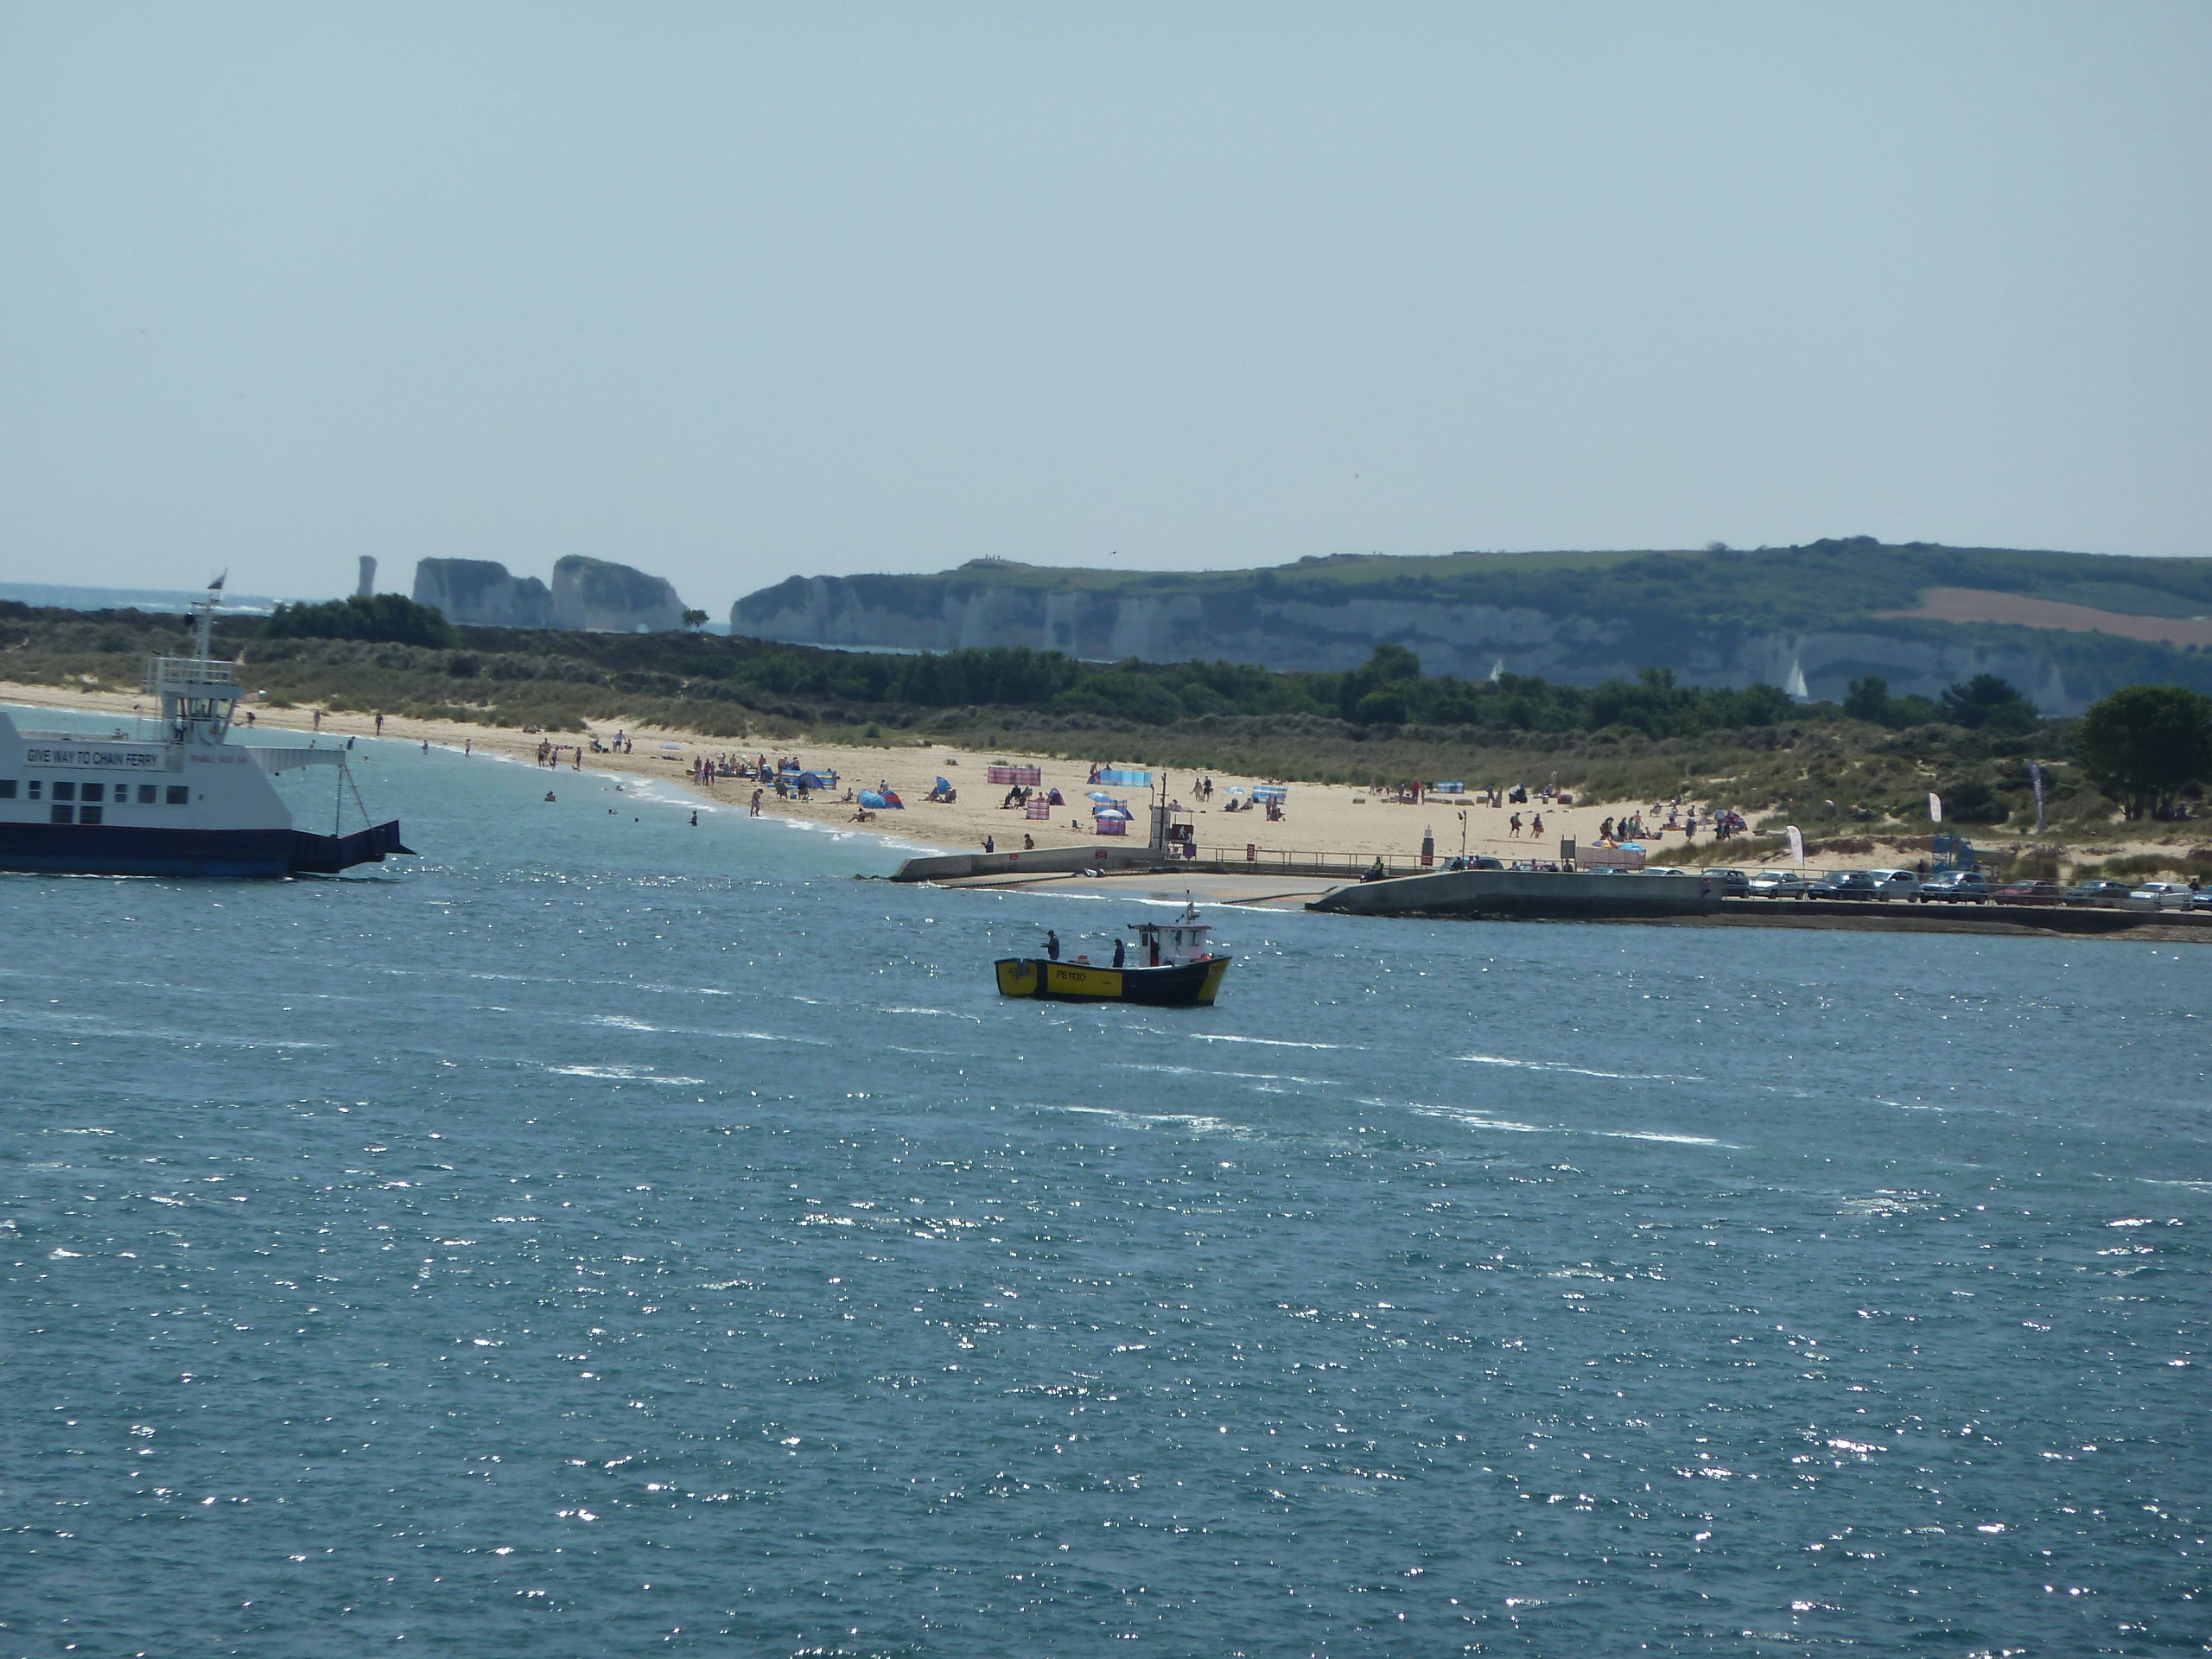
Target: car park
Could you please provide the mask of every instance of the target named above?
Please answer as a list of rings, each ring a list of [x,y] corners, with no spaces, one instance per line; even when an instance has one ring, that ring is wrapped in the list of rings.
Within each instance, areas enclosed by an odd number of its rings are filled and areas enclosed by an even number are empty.
[[[1978,870],[1938,872],[1921,883],[1915,897],[1921,901],[1986,902],[1992,897],[1987,879]]]
[[[1915,870],[1883,868],[1867,873],[1875,890],[1873,896],[1883,900],[1895,899],[1910,900],[1916,895],[1921,887],[1921,879]]]
[[[2070,906],[2085,906],[2104,907],[2118,907],[2124,903],[2130,889],[2127,883],[2111,880],[2097,879],[2082,882],[2066,889],[2063,895],[2065,903]]]
[[[2155,880],[2145,883],[2127,893],[2124,902],[2126,908],[2149,910],[2184,907],[2191,901],[2191,890],[2185,882]]]
[[[2056,881],[2038,880],[2014,881],[1999,887],[1993,895],[1995,903],[2001,905],[2057,905],[2064,902],[2064,891]]]
[[[1763,898],[1799,898],[1803,896],[1809,884],[1802,875],[1792,869],[1761,871],[1749,877],[1747,886],[1750,896]]]
[[[1871,899],[1877,896],[1875,884],[1872,874],[1862,870],[1828,872],[1807,887],[1802,896],[1808,899]]]

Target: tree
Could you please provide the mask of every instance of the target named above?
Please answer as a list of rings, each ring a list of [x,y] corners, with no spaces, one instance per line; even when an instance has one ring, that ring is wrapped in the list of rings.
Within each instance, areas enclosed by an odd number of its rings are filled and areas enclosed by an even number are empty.
[[[2000,732],[2023,732],[2031,729],[2038,715],[2033,706],[2012,684],[1996,675],[1983,673],[1967,682],[1948,686],[1940,696],[1944,720],[1969,729],[1986,728]]]
[[[1339,696],[1339,711],[1343,717],[1356,723],[1398,723],[1405,719],[1408,692],[1419,685],[1422,675],[1418,654],[1397,644],[1376,645],[1368,663],[1344,676]]]
[[[319,603],[278,604],[264,626],[264,635],[272,638],[323,638],[443,647],[451,642],[451,631],[441,611],[393,593],[354,596]]]
[[[685,628],[696,632],[703,626],[709,620],[709,614],[705,610],[686,609],[682,613],[681,620]]]
[[[1876,724],[1884,723],[1889,714],[1891,702],[1886,678],[1870,675],[1850,681],[1841,706],[1845,714],[1852,718]]]
[[[2140,684],[2120,689],[2095,703],[2086,712],[2075,736],[2075,747],[2084,773],[2120,804],[2126,819],[2169,816],[2181,791],[2212,779],[2212,698],[2177,686]]]

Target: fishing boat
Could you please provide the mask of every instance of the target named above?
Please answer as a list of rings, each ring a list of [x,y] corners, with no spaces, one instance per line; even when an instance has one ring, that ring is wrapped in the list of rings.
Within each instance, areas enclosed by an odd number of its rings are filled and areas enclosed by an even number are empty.
[[[1211,1006],[1232,959],[1214,950],[1209,940],[1210,925],[1200,920],[1193,903],[1174,922],[1142,922],[1133,925],[1139,940],[1131,959],[1120,967],[1091,963],[1086,956],[1064,962],[1052,957],[1001,958],[995,964],[999,991],[1005,996],[1084,1001],[1121,1001],[1157,1006]]]
[[[343,745],[251,746],[231,741],[232,722],[241,692],[235,664],[211,656],[211,627],[220,594],[220,579],[195,606],[195,655],[152,658],[145,687],[159,701],[160,716],[149,732],[143,721],[108,734],[25,729],[0,712],[0,869],[58,874],[264,877],[303,873],[331,874],[406,852],[397,820],[371,824],[345,834],[339,821],[348,791],[359,808]],[[332,835],[299,830],[270,777],[304,766],[334,770]]]

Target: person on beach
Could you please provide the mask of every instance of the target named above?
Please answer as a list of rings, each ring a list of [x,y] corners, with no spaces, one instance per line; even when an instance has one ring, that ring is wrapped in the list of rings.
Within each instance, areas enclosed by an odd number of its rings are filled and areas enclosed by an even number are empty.
[[[375,715],[375,735],[380,738],[383,733],[385,720],[384,715],[380,712]],[[251,711],[249,711],[249,723],[251,723]]]
[[[1522,823],[1520,815],[1516,812],[1511,815],[1509,823],[1509,838],[1520,838],[1522,833]]]
[[[994,836],[987,834],[982,842],[983,851],[988,855],[995,853],[995,841]]]
[[[1530,838],[1539,837],[1544,834],[1544,823],[1540,811],[1533,816],[1529,830]]]
[[[752,793],[750,806],[749,816],[756,818],[761,815],[762,802],[765,791],[757,786]]]

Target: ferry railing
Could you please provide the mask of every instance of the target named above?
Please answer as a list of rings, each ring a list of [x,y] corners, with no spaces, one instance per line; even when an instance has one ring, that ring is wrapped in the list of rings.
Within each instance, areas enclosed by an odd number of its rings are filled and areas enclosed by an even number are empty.
[[[227,688],[235,690],[239,685],[234,664],[193,658],[155,657],[149,664],[144,688],[149,694],[156,694],[164,687],[201,686]]]

